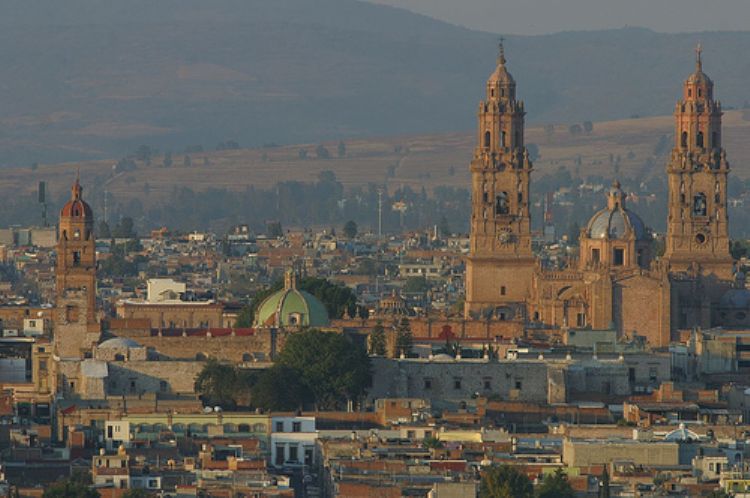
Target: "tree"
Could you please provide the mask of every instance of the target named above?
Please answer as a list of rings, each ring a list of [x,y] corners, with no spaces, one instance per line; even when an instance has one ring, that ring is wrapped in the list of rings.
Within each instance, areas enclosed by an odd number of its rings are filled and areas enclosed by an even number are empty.
[[[723,489],[719,488],[710,492],[709,494],[705,495],[708,498],[730,498],[730,495]]]
[[[190,167],[192,163],[191,161],[191,157],[190,156],[186,154],[183,159],[183,166],[186,167]]]
[[[296,376],[310,397],[305,399],[314,403],[320,409],[334,409],[342,407],[350,400],[354,400],[364,395],[366,389],[371,383],[371,367],[369,357],[364,349],[354,344],[341,334],[324,332],[315,329],[311,329],[296,334],[290,335],[276,361],[277,365],[287,368],[288,375]]]
[[[403,291],[407,293],[424,293],[429,287],[427,279],[423,276],[418,276],[414,277],[408,277],[405,284],[404,283]]]
[[[316,147],[316,155],[318,159],[329,159],[330,157],[330,153],[326,147],[321,144]]]
[[[409,319],[403,316],[396,327],[396,342],[395,347],[396,351],[396,355],[400,357],[402,355],[406,357],[410,354],[412,348],[413,338]]]
[[[251,406],[271,411],[289,411],[302,407],[306,401],[312,401],[309,392],[301,381],[298,373],[289,367],[277,364],[261,373],[250,390]]]
[[[386,353],[386,343],[385,330],[381,320],[378,320],[375,326],[370,333],[369,340],[369,351],[371,355],[384,356]]]
[[[507,465],[502,465],[489,468],[483,472],[479,494],[480,498],[533,498],[533,485],[527,476],[514,467]]]
[[[134,223],[132,217],[123,217],[111,231],[112,237],[117,238],[135,238],[136,234],[134,230]]]
[[[267,234],[269,238],[278,238],[283,237],[284,233],[283,232],[282,226],[280,221],[275,221],[267,223]]]
[[[251,305],[244,305],[240,311],[237,317],[237,321],[235,323],[235,327],[240,328],[247,328],[252,327],[254,316],[254,307]]]
[[[354,239],[358,232],[358,228],[357,223],[352,220],[348,220],[344,226],[343,231],[345,236],[349,239]]]
[[[605,464],[603,468],[602,476],[601,476],[599,484],[599,489],[598,498],[610,498],[610,481],[608,471],[608,466]]]
[[[201,371],[196,378],[194,385],[196,392],[200,394],[201,399],[208,405],[218,405],[226,408],[233,409],[237,404],[236,392],[237,382],[237,371],[233,366],[222,363],[215,359],[209,359]]]
[[[164,153],[163,164],[163,166],[169,168],[167,167],[171,167],[173,163],[171,150]]]
[[[567,234],[568,243],[574,246],[578,244],[580,233],[580,227],[577,222],[574,222],[568,227]]]
[[[345,157],[346,153],[346,146],[344,142],[340,141],[337,148],[337,153],[339,158],[341,158]]]
[[[302,148],[298,150],[298,158],[302,160],[306,159],[308,154],[307,150]]]
[[[579,135],[583,132],[582,127],[578,124],[574,124],[569,127],[569,133],[574,136]]]
[[[441,237],[446,238],[450,237],[452,234],[452,232],[448,223],[448,221],[445,215],[444,214],[441,218],[439,226],[439,230]]]
[[[106,221],[103,220],[99,222],[96,231],[96,237],[98,238],[107,239],[111,238],[111,233],[109,225]]]
[[[548,143],[550,142],[554,134],[554,125],[552,124],[546,124],[544,127],[544,132]]]
[[[588,121],[583,122],[583,130],[584,130],[586,134],[590,134],[593,131],[594,127],[593,123],[592,122],[587,120]]]
[[[121,498],[149,498],[153,495],[142,489],[130,489],[123,494]]]
[[[537,498],[575,498],[575,493],[570,484],[566,475],[560,467],[554,473],[546,476],[537,490]]]
[[[78,472],[73,474],[70,478],[57,482],[47,487],[43,494],[43,498],[99,498],[100,494],[95,490],[90,488],[91,482],[90,474]]]

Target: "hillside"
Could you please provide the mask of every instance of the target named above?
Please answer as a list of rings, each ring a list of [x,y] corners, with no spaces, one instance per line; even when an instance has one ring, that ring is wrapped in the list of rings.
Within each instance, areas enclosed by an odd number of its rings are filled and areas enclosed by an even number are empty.
[[[475,107],[494,62],[496,35],[457,27],[394,8],[348,0],[212,0],[135,0],[124,3],[89,0],[8,0],[0,9],[0,164],[26,167],[33,163],[121,157],[142,143],[177,152],[197,143],[209,150],[221,141],[234,140],[247,147],[264,144],[351,140],[375,136],[442,133],[473,129]],[[741,105],[748,97],[745,83],[750,76],[750,63],[735,56],[750,51],[750,33],[657,34],[640,28],[511,38],[507,42],[510,63],[533,123],[564,123],[666,114],[670,112],[682,79],[692,68],[692,46],[700,39],[705,47],[706,70],[717,80],[717,93],[726,105]]]
[[[471,158],[474,136],[465,132],[346,141],[346,157],[337,158],[337,142],[326,143],[331,159],[317,159],[314,144],[266,148],[188,153],[190,166],[186,166],[185,154],[173,154],[173,167],[163,168],[164,156],[154,156],[148,166],[139,160],[135,171],[112,175],[113,160],[41,165],[33,172],[29,167],[5,170],[0,193],[34,192],[38,180],[46,180],[54,196],[64,195],[78,168],[87,190],[101,193],[104,189],[120,200],[136,198],[147,205],[158,202],[175,188],[187,187],[199,191],[215,188],[242,191],[250,187],[267,189],[283,181],[313,182],[323,170],[333,171],[346,189],[373,183],[387,186],[391,191],[404,185],[419,191],[423,186],[429,191],[439,186],[468,188],[470,183],[468,164]],[[566,126],[556,126],[553,134],[549,137],[540,126],[531,126],[527,133],[527,142],[539,145],[540,158],[536,160],[534,177],[538,179],[564,166],[581,179],[593,175],[644,180],[664,174],[666,155],[672,145],[672,116],[596,122],[592,134],[571,136]],[[750,112],[728,111],[724,118],[724,138],[733,173],[743,179],[750,178],[750,144],[746,139],[750,131]],[[609,160],[610,154],[621,159],[617,173]],[[307,151],[307,158],[300,159],[300,149]]]

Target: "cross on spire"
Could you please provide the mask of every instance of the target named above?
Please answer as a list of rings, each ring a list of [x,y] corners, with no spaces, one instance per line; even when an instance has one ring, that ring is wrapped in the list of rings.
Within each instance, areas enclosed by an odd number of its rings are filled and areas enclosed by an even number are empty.
[[[700,70],[702,67],[702,46],[700,42],[696,46],[695,50],[696,56],[696,67]]]
[[[498,43],[498,57],[497,62],[499,66],[503,66],[504,65],[506,61],[505,57],[504,44],[504,37],[500,37]]]

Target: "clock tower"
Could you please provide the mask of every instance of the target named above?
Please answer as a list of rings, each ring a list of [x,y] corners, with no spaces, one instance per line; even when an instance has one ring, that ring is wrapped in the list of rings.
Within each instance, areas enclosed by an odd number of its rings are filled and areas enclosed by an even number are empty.
[[[485,100],[479,103],[477,144],[470,167],[472,178],[472,203],[470,251],[467,261],[465,312],[467,316],[489,313],[504,305],[523,302],[527,299],[535,266],[531,244],[529,189],[532,166],[524,141],[524,102],[516,99],[516,82],[507,70],[504,49],[501,42],[496,68],[487,81]]]

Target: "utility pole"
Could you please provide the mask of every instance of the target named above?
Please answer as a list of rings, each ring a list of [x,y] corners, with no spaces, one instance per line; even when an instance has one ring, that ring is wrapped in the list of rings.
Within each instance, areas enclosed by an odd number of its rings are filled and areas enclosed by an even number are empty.
[[[382,203],[383,189],[379,187],[378,192],[378,239],[380,240],[382,237]]]

